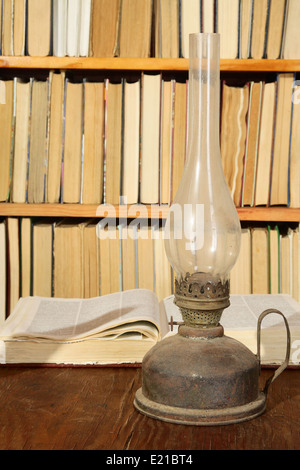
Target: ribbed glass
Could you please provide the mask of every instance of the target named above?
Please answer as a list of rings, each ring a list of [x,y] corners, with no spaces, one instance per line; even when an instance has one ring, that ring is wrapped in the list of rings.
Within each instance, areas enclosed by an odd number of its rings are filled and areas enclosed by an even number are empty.
[[[218,34],[197,34],[190,34],[189,51],[189,92],[187,150],[187,156],[183,175],[166,223],[165,240],[166,253],[170,263],[174,269],[178,279],[184,278],[187,273],[207,273],[214,278],[224,280],[228,279],[229,273],[236,261],[239,253],[241,232],[239,219],[225,179],[221,160],[219,134],[220,98],[220,39]]]

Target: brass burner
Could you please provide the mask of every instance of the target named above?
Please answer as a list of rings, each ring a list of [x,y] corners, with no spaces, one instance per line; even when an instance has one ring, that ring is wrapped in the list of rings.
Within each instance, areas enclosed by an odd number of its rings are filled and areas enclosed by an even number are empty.
[[[179,307],[185,324],[191,327],[213,327],[219,324],[223,310],[230,305],[229,296],[229,280],[223,282],[219,279],[214,278],[208,274],[200,273],[195,273],[191,275],[188,272],[183,280],[175,280],[175,304]]]

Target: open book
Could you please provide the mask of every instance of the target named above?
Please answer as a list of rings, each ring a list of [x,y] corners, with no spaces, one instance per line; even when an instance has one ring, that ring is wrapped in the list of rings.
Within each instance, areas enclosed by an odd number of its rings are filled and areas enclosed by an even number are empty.
[[[158,341],[169,335],[177,333],[178,325],[182,320],[180,312],[173,302],[173,296],[168,297],[159,303],[154,293],[145,289],[136,289],[89,299],[66,299],[35,297],[26,297],[19,300],[13,312],[0,327],[0,363],[5,364],[123,364],[141,363],[146,352]],[[281,310],[288,320],[291,329],[292,343],[298,347],[291,356],[294,365],[300,365],[300,305],[289,296],[280,295],[248,295],[244,296],[234,295],[230,296],[231,304],[224,312],[221,321],[226,334],[242,342],[256,355],[256,338],[257,320],[260,313],[267,308],[275,308]],[[285,355],[286,333],[282,317],[272,313],[262,321],[262,364],[276,364],[283,361]]]

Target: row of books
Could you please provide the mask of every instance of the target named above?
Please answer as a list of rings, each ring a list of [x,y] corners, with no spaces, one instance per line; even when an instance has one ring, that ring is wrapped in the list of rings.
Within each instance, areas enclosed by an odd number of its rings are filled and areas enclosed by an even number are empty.
[[[288,227],[284,226],[262,224],[259,226],[242,228],[241,249],[237,262],[233,268],[230,275],[230,290],[232,294],[289,294],[298,301],[300,300],[300,230],[299,226]]]
[[[46,79],[13,79],[0,81],[0,200],[21,203],[48,203],[119,204],[121,195],[127,204],[171,204],[178,188],[185,162],[188,113],[188,81],[167,78],[159,74],[142,73],[134,81],[124,78],[117,82],[107,79],[100,81],[73,81],[62,72],[51,72]],[[221,123],[220,137],[222,161],[226,179],[236,206],[273,205],[300,207],[300,137],[298,130],[300,123],[299,86],[294,80],[294,74],[278,74],[277,81],[237,83],[224,82],[222,88]]]
[[[148,204],[161,202],[168,203],[179,183],[184,165],[187,106],[187,85],[174,80],[162,81],[160,74],[144,74],[133,82],[125,79],[115,83],[108,79],[99,82],[85,81],[74,82],[65,78],[65,73],[50,73],[49,80],[25,79],[4,80],[0,82],[2,101],[0,108],[0,137],[2,142],[0,164],[0,200],[22,203],[62,202],[66,203],[119,204],[120,195],[125,196],[128,204],[140,202]],[[141,164],[141,182],[139,169]]]
[[[111,224],[107,226],[107,221],[62,219],[62,220],[21,218],[8,217],[0,222],[0,311],[2,319],[12,311],[20,296],[36,295],[46,297],[67,298],[89,298],[129,289],[144,288],[154,291],[160,300],[172,293],[171,268],[165,254],[162,228],[158,226],[152,229],[134,222],[125,226]]]
[[[92,0],[53,0],[53,8],[50,0],[2,0],[2,10],[1,51],[2,55],[60,56],[131,57],[189,57],[188,38],[190,33],[205,32],[219,32],[221,36],[221,58],[265,58],[276,59],[280,57],[288,59],[300,57],[300,51],[298,43],[298,25],[300,17],[299,0],[229,0]]]
[[[225,176],[234,201],[236,206],[285,205],[291,207],[300,207],[300,143],[298,130],[300,125],[299,84],[292,73],[278,74],[276,81],[268,82],[261,81],[245,83],[240,86],[224,83],[223,88],[221,118],[221,154]]]
[[[144,288],[154,291],[159,300],[173,294],[174,274],[165,254],[163,232],[163,227],[158,225],[151,227],[136,220],[127,225],[107,224],[107,220],[61,220],[21,218],[8,217],[0,222],[0,312],[2,321],[13,310],[20,296],[25,297],[30,295],[61,298],[89,298],[129,289]],[[242,240],[239,258],[230,275],[231,294],[250,294],[287,293],[300,301],[300,236],[299,227],[260,226],[242,229]]]
[[[213,32],[220,33],[220,58],[225,59],[260,59],[264,58],[271,59],[295,59],[300,57],[300,50],[298,38],[298,27],[300,16],[300,3],[296,0],[181,0],[179,10],[180,21],[179,32],[179,46],[177,50],[177,56],[188,57],[188,34],[195,32]],[[168,33],[164,38],[164,32],[175,20],[171,20],[169,2],[161,0],[160,5],[161,29],[157,28],[160,33],[160,49],[156,48],[156,56],[167,57],[170,50]]]
[[[58,56],[85,56],[104,57],[118,55],[124,57],[146,57],[150,55],[152,15],[152,0],[39,0],[2,0],[1,49],[1,54],[18,56],[27,55],[40,57],[49,55]]]

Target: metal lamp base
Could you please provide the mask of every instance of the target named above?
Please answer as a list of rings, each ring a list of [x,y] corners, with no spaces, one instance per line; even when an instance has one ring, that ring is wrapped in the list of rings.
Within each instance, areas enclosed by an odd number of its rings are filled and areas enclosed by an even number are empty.
[[[260,391],[258,386],[260,366],[256,356],[241,343],[224,335],[223,327],[219,326],[211,328],[193,328],[186,326],[180,326],[178,334],[169,337],[161,341],[146,354],[143,361],[143,368],[142,387],[137,391],[134,402],[136,409],[150,417],[165,421],[182,424],[203,425],[215,425],[236,423],[254,418],[263,413],[265,409],[266,401],[266,394]]]
[[[246,346],[232,338],[225,336],[223,327],[219,323],[222,312],[229,304],[229,283],[215,282],[202,273],[196,273],[176,283],[175,303],[180,309],[185,323],[180,326],[176,335],[170,336],[157,343],[144,357],[142,365],[142,386],[136,393],[134,404],[137,410],[153,418],[174,423],[198,425],[224,425],[249,420],[265,412],[268,387],[288,365],[290,353],[290,333],[288,323],[283,314],[275,309],[265,310],[258,319],[257,342],[257,355],[253,354]],[[259,388],[260,362],[260,340],[261,322],[270,312],[282,315],[286,326],[287,340],[286,359],[266,382],[262,392]]]
[[[136,393],[134,404],[137,410],[150,417],[163,421],[178,424],[203,426],[224,425],[238,423],[252,419],[260,415],[265,411],[266,403],[266,398],[265,394],[261,392],[256,400],[243,406],[238,406],[230,408],[218,409],[192,409],[168,406],[154,402],[148,399],[143,394],[141,387]]]

